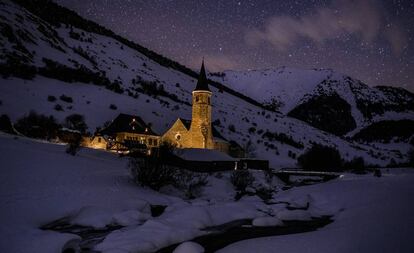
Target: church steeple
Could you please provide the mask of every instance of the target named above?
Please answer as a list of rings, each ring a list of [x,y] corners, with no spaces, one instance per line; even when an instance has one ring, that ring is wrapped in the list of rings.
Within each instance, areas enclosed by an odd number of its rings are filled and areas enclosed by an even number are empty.
[[[199,76],[196,87],[194,90],[195,91],[210,91],[208,85],[208,81],[207,81],[205,69],[204,64],[204,60],[203,58],[202,65],[200,71]]]

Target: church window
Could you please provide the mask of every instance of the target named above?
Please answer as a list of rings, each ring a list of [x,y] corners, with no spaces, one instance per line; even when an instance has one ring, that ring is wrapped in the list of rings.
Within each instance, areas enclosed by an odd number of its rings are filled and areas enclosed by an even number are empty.
[[[148,141],[149,143],[149,145],[153,145],[153,139],[150,138]]]
[[[178,142],[181,138],[181,136],[178,132],[175,136],[175,138]]]
[[[98,138],[98,143],[102,142],[101,141],[101,137]]]
[[[210,105],[210,97],[208,97],[208,105]]]
[[[157,146],[158,142],[157,139],[154,139],[154,146]]]
[[[199,98],[200,99],[198,95],[196,97],[196,102],[199,102]]]

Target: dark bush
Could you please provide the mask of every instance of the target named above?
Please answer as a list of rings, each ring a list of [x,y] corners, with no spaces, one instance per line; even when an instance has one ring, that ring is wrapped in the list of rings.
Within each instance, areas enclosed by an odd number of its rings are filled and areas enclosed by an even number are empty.
[[[409,151],[408,156],[408,162],[409,166],[414,168],[414,148],[413,148]]]
[[[56,104],[54,107],[55,110],[58,111],[63,111],[63,107],[59,104]]]
[[[234,132],[236,131],[235,126],[232,124],[228,126],[229,131]]]
[[[175,179],[177,172],[177,168],[167,164],[168,159],[169,159],[172,152],[172,146],[167,144],[163,143],[158,150],[153,152],[150,156],[144,156],[137,154],[133,154],[128,163],[128,167],[132,176],[134,182],[138,185],[148,187],[154,190],[158,191],[161,187],[175,183]]]
[[[341,157],[339,151],[335,148],[316,144],[310,148],[310,149],[300,156],[298,158],[298,164],[306,170],[327,171],[337,171],[341,169]]]
[[[87,129],[88,128],[83,115],[77,114],[71,114],[65,118],[65,125],[67,128],[79,131],[81,134],[85,134],[85,133]]]
[[[48,96],[48,101],[51,102],[55,102],[56,101],[56,97],[51,95]]]
[[[67,153],[73,156],[77,155],[76,154],[80,149],[81,140],[81,136],[77,136],[77,137],[73,139],[69,142],[67,147],[66,152]]]
[[[0,116],[0,131],[2,131],[6,133],[12,134],[16,134],[15,129],[14,131],[13,125],[8,115],[4,114]]]
[[[348,162],[344,162],[343,168],[347,170],[350,170],[356,173],[363,173],[365,168],[365,162],[363,158],[361,157],[357,157]]]
[[[32,110],[28,115],[18,120],[15,126],[16,130],[17,130],[24,135],[29,137],[49,140],[57,137],[57,132],[60,126],[56,122],[55,118],[52,116],[46,117],[48,116],[38,114]]]
[[[74,100],[70,97],[63,94],[59,97],[60,99],[61,100],[68,103],[72,103],[73,101]]]
[[[186,197],[190,199],[193,199],[200,196],[202,187],[206,186],[208,182],[207,177],[208,175],[205,173],[198,173],[190,171],[184,170],[177,170],[174,180],[174,186],[184,191]]]
[[[246,188],[253,185],[254,179],[254,178],[252,174],[246,169],[240,169],[232,172],[230,179],[230,180],[238,194],[236,194],[240,197],[246,193]]]

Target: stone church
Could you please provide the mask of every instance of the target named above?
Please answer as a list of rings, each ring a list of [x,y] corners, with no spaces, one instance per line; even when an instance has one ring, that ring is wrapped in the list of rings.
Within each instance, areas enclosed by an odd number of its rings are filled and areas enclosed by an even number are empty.
[[[229,149],[230,143],[223,137],[220,134],[212,125],[212,92],[209,90],[204,64],[203,60],[197,84],[192,94],[192,120],[187,120],[178,118],[169,130],[162,136],[162,140],[169,142],[178,148],[190,148],[215,149],[229,154]]]

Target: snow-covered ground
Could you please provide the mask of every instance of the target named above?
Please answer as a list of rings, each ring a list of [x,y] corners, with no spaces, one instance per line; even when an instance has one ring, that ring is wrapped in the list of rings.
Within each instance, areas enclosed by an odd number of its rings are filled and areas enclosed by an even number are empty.
[[[315,232],[247,240],[233,244],[219,251],[220,253],[265,252],[335,252],[339,253],[352,252],[414,252],[414,246],[412,242],[414,231],[414,205],[412,201],[414,197],[414,170],[393,171],[391,168],[389,173],[387,172],[380,178],[376,178],[371,175],[360,176],[352,175],[347,175],[341,179],[322,184],[297,188],[281,193],[278,198],[285,198],[290,199],[307,193],[324,204],[322,208],[340,210],[334,217],[334,222]]]
[[[274,201],[286,201],[298,207],[311,203],[308,210],[287,210],[284,204],[266,204],[257,197],[245,197],[238,201],[232,200],[235,193],[225,174],[209,176],[207,185],[197,199],[190,201],[182,198],[167,188],[160,193],[134,185],[129,179],[125,158],[120,158],[110,153],[83,148],[77,156],[71,156],[65,153],[65,146],[0,134],[0,225],[0,252],[59,252],[68,241],[79,239],[76,235],[40,230],[40,226],[63,217],[70,217],[70,223],[98,228],[111,224],[117,224],[127,227],[111,233],[95,248],[104,252],[150,252],[172,244],[190,240],[196,236],[205,234],[204,228],[239,219],[251,218],[255,226],[280,225],[282,220],[305,220],[311,217],[329,214],[334,215],[334,222],[315,232],[242,241],[226,247],[222,252],[273,252],[275,248],[285,252],[411,252],[413,248],[410,240],[414,231],[414,205],[411,201],[414,193],[414,170],[403,169],[383,171],[383,177],[348,175],[327,183],[295,188],[275,194]],[[168,205],[166,210],[160,217],[150,217],[149,204]],[[200,247],[185,243],[180,249]],[[277,188],[282,185],[275,180]]]

